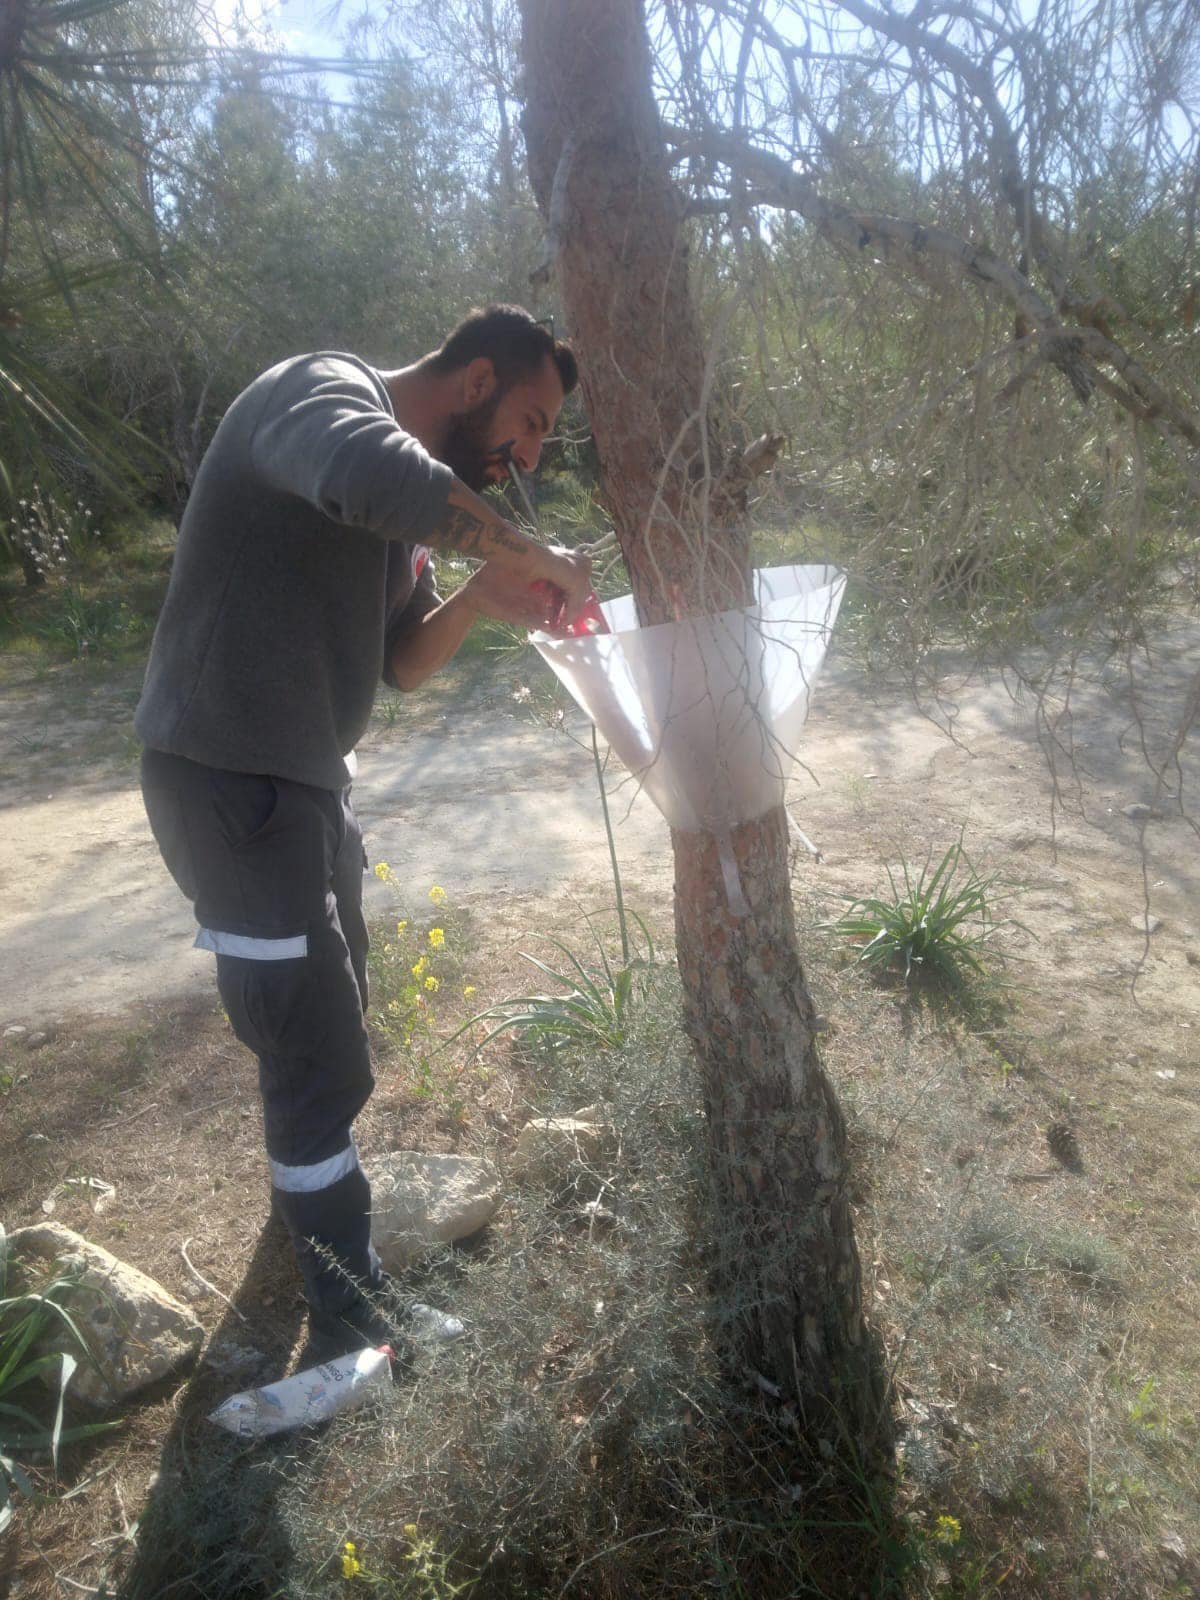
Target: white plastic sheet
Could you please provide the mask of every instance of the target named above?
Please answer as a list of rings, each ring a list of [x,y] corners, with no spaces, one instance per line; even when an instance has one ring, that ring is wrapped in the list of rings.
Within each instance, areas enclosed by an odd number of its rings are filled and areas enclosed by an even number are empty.
[[[845,575],[835,567],[802,565],[756,571],[754,606],[645,628],[639,627],[632,595],[602,605],[611,633],[578,638],[556,638],[541,632],[531,636],[538,650],[672,826],[683,831],[712,832],[720,842],[731,908],[742,914],[745,908],[728,841],[731,827],[758,818],[783,801],[813,688],[828,645],[845,587]]]

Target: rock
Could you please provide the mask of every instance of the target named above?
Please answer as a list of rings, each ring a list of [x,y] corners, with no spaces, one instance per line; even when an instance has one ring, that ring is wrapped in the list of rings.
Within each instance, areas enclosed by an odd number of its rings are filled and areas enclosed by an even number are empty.
[[[3,1037],[8,1038],[18,1038],[25,1035],[29,1030],[23,1025],[13,1024],[5,1027],[3,1031]]]
[[[500,1177],[486,1161],[477,1157],[395,1151],[366,1164],[373,1200],[372,1241],[385,1269],[400,1270],[432,1248],[474,1235],[490,1221],[501,1202]]]
[[[1153,934],[1163,925],[1160,917],[1139,913],[1130,918],[1130,924],[1139,932]]]
[[[615,1132],[607,1123],[584,1120],[576,1116],[532,1119],[521,1131],[510,1161],[510,1171],[519,1179],[535,1183],[560,1183],[567,1181],[576,1167],[596,1165],[613,1148]]]
[[[147,1275],[58,1223],[21,1228],[9,1236],[10,1258],[23,1265],[25,1277],[37,1277],[49,1269],[78,1276],[78,1281],[61,1298],[86,1340],[92,1361],[81,1356],[70,1382],[70,1392],[93,1404],[108,1407],[122,1402],[143,1387],[170,1374],[195,1357],[203,1341],[204,1329],[188,1308]],[[78,1354],[70,1335],[56,1322],[55,1329],[38,1348],[43,1352],[65,1349]]]
[[[1134,803],[1122,807],[1122,814],[1127,818],[1135,823],[1162,820],[1164,815],[1161,810],[1146,804]]]

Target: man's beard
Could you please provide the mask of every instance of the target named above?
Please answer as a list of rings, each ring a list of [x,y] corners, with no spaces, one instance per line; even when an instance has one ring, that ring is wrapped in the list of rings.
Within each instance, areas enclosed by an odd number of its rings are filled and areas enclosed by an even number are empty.
[[[479,493],[487,486],[486,469],[503,459],[489,443],[492,422],[503,394],[499,390],[475,409],[452,418],[439,457],[469,489]]]

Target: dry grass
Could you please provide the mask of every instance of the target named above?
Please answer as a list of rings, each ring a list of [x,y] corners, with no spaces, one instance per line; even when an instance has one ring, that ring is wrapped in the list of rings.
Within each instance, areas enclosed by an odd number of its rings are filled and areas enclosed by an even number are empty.
[[[828,908],[814,900],[800,912],[819,1009],[829,1018],[824,1054],[848,1108],[868,1302],[892,1362],[904,1453],[894,1493],[823,1474],[769,1402],[714,1370],[707,1334],[703,1122],[667,976],[625,1051],[523,1055],[498,1040],[480,1060],[437,1058],[424,1076],[381,1035],[380,1087],[364,1120],[363,1146],[480,1149],[502,1161],[526,1115],[601,1102],[620,1134],[612,1164],[557,1192],[515,1189],[485,1245],[431,1263],[419,1287],[468,1317],[472,1335],[399,1380],[384,1409],[251,1451],[211,1434],[202,1415],[231,1385],[211,1358],[230,1339],[255,1345],[275,1372],[299,1357],[302,1318],[296,1277],[267,1211],[249,1066],[209,1003],[68,1029],[35,1051],[6,1041],[1,1203],[10,1226],[31,1219],[65,1176],[92,1173],[117,1184],[118,1206],[98,1218],[60,1192],[55,1215],[148,1270],[178,1294],[194,1294],[178,1245],[235,1301],[247,1324],[209,1298],[195,1302],[212,1335],[210,1358],[186,1383],[131,1407],[121,1433],[70,1457],[63,1480],[80,1494],[28,1508],[0,1560],[0,1580],[29,1600],[100,1587],[128,1596],[307,1597],[371,1591],[386,1596],[555,1596],[618,1600],[653,1595],[1156,1597],[1197,1592],[1197,1467],[1194,1249],[1199,1185],[1187,1085],[1150,1095],[1043,985],[984,999],[969,1019],[874,984],[815,929]],[[525,982],[511,947],[439,911],[453,937],[439,1029]],[[1069,1121],[1079,1148],[1077,1171],[1052,1156],[1044,1134],[1053,1120]],[[365,1573],[344,1580],[339,1553],[353,1538]],[[1131,1020],[1114,994],[1110,1021],[1118,1036]]]

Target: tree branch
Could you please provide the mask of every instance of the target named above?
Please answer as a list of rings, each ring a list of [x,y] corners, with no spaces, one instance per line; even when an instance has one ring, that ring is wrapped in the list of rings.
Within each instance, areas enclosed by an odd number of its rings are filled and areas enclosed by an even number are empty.
[[[1018,141],[998,96],[990,69],[977,61],[947,39],[920,25],[913,16],[900,16],[889,9],[881,10],[861,0],[843,0],[843,8],[865,25],[906,48],[916,61],[923,56],[943,66],[970,96],[988,121],[983,133],[998,174],[1002,193],[1013,211],[1018,232],[1045,275],[1057,300],[1062,301],[1067,294],[1067,275],[1049,238],[1047,226],[1033,202],[1031,181],[1023,169]]]
[[[969,281],[1003,295],[1037,334],[1042,358],[1062,370],[1078,396],[1085,400],[1095,379],[1094,367],[1106,366],[1116,373],[1126,388],[1120,403],[1136,414],[1159,420],[1193,447],[1200,446],[1200,424],[1127,350],[1095,326],[1068,325],[1021,271],[985,247],[978,246],[942,228],[881,214],[858,213],[821,195],[811,179],[793,171],[783,159],[712,128],[699,136],[667,127],[664,134],[679,156],[700,152],[756,182],[754,203],[797,212],[831,242],[859,257],[872,250],[887,261],[935,259],[962,272]],[[1119,386],[1106,383],[1106,391],[1112,394]]]

